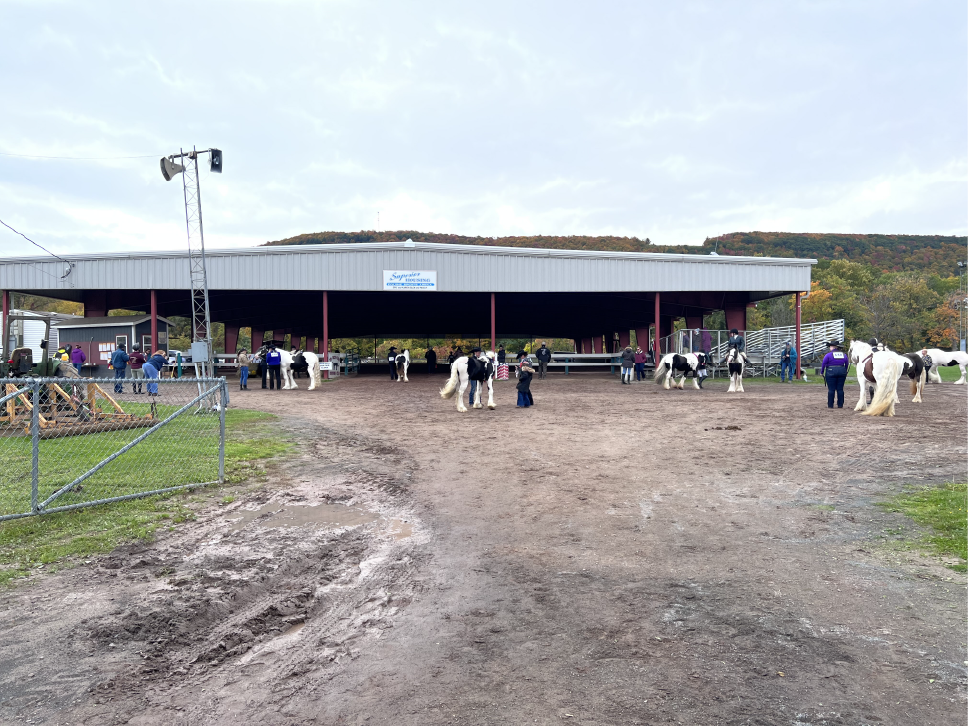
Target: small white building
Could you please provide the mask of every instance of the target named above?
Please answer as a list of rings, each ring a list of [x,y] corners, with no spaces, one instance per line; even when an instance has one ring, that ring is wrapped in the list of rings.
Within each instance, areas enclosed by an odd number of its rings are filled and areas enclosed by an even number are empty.
[[[48,352],[56,351],[59,346],[59,326],[79,321],[83,322],[83,317],[69,314],[39,312],[35,311],[12,309],[10,315],[23,315],[34,320],[11,320],[10,341],[0,341],[0,353],[4,354],[9,350],[13,350],[19,347],[31,347],[35,361],[42,358],[43,351],[41,344],[46,328],[44,318],[50,318],[50,338],[48,344]],[[0,326],[0,339],[4,336]]]

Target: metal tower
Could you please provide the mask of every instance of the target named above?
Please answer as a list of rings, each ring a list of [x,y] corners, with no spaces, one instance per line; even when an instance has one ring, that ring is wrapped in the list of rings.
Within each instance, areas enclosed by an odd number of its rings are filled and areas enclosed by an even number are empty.
[[[177,173],[182,174],[188,244],[191,285],[192,335],[192,361],[198,376],[209,377],[214,375],[211,323],[207,279],[201,199],[198,169],[198,155],[207,153],[211,155],[211,171],[221,174],[222,162],[222,152],[217,149],[209,149],[198,152],[194,147],[189,153],[182,150],[177,154],[161,159],[161,169],[166,181]],[[184,163],[176,163],[174,159],[183,159]]]

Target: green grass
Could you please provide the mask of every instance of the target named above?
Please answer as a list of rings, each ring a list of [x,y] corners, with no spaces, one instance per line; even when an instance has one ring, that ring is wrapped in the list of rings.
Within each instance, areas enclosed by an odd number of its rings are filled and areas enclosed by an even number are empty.
[[[914,543],[935,555],[947,558],[957,558],[961,561],[947,565],[957,572],[968,572],[968,486],[964,483],[949,485],[924,487],[904,492],[879,505],[888,511],[903,514],[927,529]],[[901,534],[901,530],[888,530],[888,534],[895,535]]]
[[[151,539],[159,527],[170,527],[193,518],[195,510],[204,503],[220,499],[223,504],[233,501],[234,497],[217,484],[205,488],[14,520],[0,523],[0,587],[40,566],[55,568],[76,562],[88,556],[109,551],[126,542]],[[292,442],[280,437],[272,414],[233,409],[226,412],[225,488],[264,477],[264,461],[292,450]],[[199,474],[208,474],[212,464],[203,461],[187,465],[187,472],[173,473],[163,463],[172,459],[172,453],[162,446],[164,440],[160,439],[155,448],[144,449],[137,459],[108,473],[107,484],[99,483],[97,493],[102,494],[110,486],[119,494],[136,487],[143,488],[146,480],[157,486],[169,485]],[[200,449],[191,440],[190,430],[174,431],[167,448],[181,448],[177,461],[181,466]],[[117,446],[116,434],[125,434],[130,441],[132,431],[88,435],[85,450],[114,451]],[[131,471],[132,463],[144,465],[142,476]],[[56,444],[73,440],[67,438],[46,441],[41,444]],[[132,454],[150,442],[150,438],[132,449]],[[150,460],[151,453],[160,456],[160,462]],[[206,459],[212,452],[205,450]]]

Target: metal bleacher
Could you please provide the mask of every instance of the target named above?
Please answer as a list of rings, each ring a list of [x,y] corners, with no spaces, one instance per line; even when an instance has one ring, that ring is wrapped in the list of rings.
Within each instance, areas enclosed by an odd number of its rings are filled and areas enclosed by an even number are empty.
[[[778,374],[781,353],[787,340],[796,341],[796,326],[781,326],[753,331],[745,331],[746,351],[750,363],[751,375],[769,376]],[[697,351],[708,347],[714,365],[724,358],[728,350],[729,331],[711,330],[695,331],[681,330],[660,340],[662,354],[673,352],[679,353]],[[800,349],[798,353],[803,368],[827,351],[826,343],[831,340],[844,341],[845,320],[840,319],[801,324]]]

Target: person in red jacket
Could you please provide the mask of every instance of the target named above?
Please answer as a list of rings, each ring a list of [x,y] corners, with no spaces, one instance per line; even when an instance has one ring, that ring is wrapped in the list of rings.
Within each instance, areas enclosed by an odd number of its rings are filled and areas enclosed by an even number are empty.
[[[634,361],[636,383],[645,380],[645,365],[647,358],[646,354],[642,351],[641,347],[637,347],[635,352]]]
[[[132,385],[132,393],[137,394],[143,394],[142,382],[145,376],[143,370],[143,366],[148,358],[142,353],[140,344],[136,343],[132,345],[132,351],[129,357],[128,365],[131,371]]]

